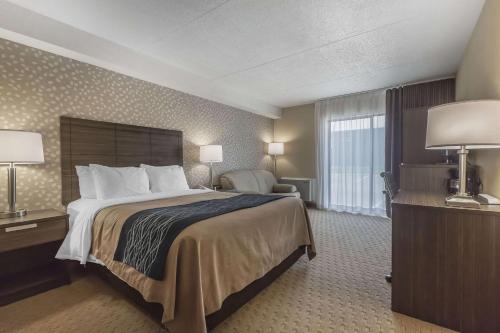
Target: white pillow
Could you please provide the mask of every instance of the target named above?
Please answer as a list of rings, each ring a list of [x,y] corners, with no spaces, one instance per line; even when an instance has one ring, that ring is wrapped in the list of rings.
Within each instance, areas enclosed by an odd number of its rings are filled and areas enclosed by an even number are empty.
[[[189,188],[184,172],[182,167],[177,165],[167,166],[152,166],[141,164],[140,167],[145,169],[149,177],[151,189],[153,193],[183,190],[188,190]]]
[[[90,168],[94,181],[96,192],[96,196],[98,200],[111,199],[150,193],[148,176],[144,168],[130,167],[108,167],[94,164],[90,164]]]
[[[80,194],[81,198],[88,199],[96,199],[96,192],[93,177],[91,172],[89,166],[75,166],[77,175],[78,177]]]

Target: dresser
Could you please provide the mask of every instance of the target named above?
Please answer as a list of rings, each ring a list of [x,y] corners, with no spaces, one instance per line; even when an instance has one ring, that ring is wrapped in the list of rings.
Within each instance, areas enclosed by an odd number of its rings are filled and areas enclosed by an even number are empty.
[[[479,209],[458,208],[446,206],[444,202],[445,194],[430,192],[401,190],[392,201],[392,310],[401,313],[465,333],[479,333],[500,332],[500,206],[483,206]]]
[[[5,305],[29,296],[69,283],[69,276],[63,263],[54,257],[68,230],[68,214],[55,210],[49,209],[47,210],[30,211],[26,216],[6,219],[0,219],[0,306]]]

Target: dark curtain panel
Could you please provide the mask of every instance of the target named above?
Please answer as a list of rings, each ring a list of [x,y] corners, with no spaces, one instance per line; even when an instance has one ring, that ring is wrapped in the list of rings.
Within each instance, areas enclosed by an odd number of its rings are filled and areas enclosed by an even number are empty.
[[[425,150],[425,139],[427,115],[428,108],[438,105],[455,102],[455,79],[451,78],[400,87],[386,90],[386,126],[385,149],[385,170],[392,174],[395,187],[399,190],[400,178],[400,163],[421,164],[432,164],[441,162],[442,157],[438,151]],[[390,218],[390,200],[387,200],[387,213]]]
[[[446,79],[410,85],[408,85],[403,87],[404,92],[403,105],[404,110],[418,109],[423,107],[428,108],[439,105],[454,102],[455,100],[455,78]]]
[[[441,150],[425,150],[427,118],[427,112],[430,107],[455,101],[455,79],[447,79],[406,86],[403,89],[403,115],[402,126],[403,130],[402,143],[402,162],[408,164],[431,164],[442,163],[445,159]]]
[[[385,129],[386,133],[385,138],[385,171],[392,174],[395,187],[399,190],[399,167],[402,161],[402,122],[403,100],[403,87],[391,89],[386,90],[386,108]],[[391,217],[391,204],[390,199],[387,195],[386,200],[386,209],[388,217]]]

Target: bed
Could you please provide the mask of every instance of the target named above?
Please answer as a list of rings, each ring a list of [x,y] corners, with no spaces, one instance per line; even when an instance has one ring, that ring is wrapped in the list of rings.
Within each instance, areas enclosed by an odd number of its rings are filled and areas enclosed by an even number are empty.
[[[239,194],[190,189],[105,200],[80,199],[75,166],[95,163],[114,167],[138,165],[142,163],[153,165],[182,165],[183,155],[182,132],[176,131],[61,117],[62,200],[70,215],[70,231],[58,254],[58,258],[76,260],[96,271],[153,315],[171,332],[206,332],[226,318],[273,281],[305,253],[312,259],[315,255],[314,243],[306,208],[300,199],[288,197],[271,198],[267,196],[245,197]],[[187,225],[171,242],[166,253],[158,250],[164,257],[158,254],[145,271],[141,265],[134,265],[119,256],[123,240],[131,237],[123,237],[133,216],[182,209],[188,212],[216,210],[217,205],[227,210],[206,216],[195,223]],[[235,204],[254,199],[255,205],[239,206],[230,211],[227,203]]]

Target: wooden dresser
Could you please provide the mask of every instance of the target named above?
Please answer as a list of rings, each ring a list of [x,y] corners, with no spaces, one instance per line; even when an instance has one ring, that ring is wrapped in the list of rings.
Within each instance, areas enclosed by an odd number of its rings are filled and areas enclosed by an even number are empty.
[[[444,205],[445,194],[401,190],[392,201],[392,310],[401,313],[459,331],[466,333],[471,332],[477,333],[500,332],[500,206],[482,206],[478,209],[454,208]]]
[[[0,305],[4,305],[35,294],[69,283],[69,276],[63,263],[54,257],[68,230],[68,217],[65,213],[50,209],[48,210],[30,211],[26,216],[16,218],[0,219]]]

